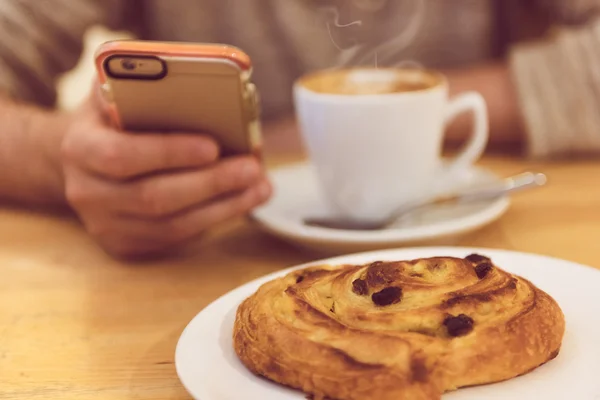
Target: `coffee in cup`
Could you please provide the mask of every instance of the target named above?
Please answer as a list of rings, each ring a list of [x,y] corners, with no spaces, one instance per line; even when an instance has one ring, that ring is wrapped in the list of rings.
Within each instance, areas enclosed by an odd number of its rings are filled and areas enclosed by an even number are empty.
[[[425,74],[420,71],[393,69],[381,70],[375,69],[376,73],[368,69],[356,69],[352,70],[342,70],[323,72],[319,72],[306,76],[299,80],[298,84],[312,92],[324,94],[351,95],[388,94],[420,91],[435,87],[441,83],[439,76]]]

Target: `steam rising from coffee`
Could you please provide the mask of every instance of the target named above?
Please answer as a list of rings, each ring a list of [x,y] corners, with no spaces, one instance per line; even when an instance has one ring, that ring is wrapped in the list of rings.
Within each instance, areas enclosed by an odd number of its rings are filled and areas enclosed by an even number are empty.
[[[362,26],[362,21],[354,21],[344,24],[340,23],[339,19],[340,19],[339,11],[334,7],[329,7],[325,10],[332,14],[333,20],[327,22],[327,29],[331,40],[335,47],[342,52],[346,50],[340,46],[335,40],[333,36],[332,31],[331,25],[333,24],[336,28],[346,28],[352,26]],[[358,44],[356,44],[352,47],[354,47]]]
[[[415,0],[411,2],[413,8],[407,11],[409,24],[398,34],[369,49],[365,48],[365,44],[355,43],[345,48],[336,42],[331,30],[335,28],[343,30],[352,27],[359,27],[363,29],[363,20],[347,21],[340,21],[340,13],[338,8],[332,6],[322,9],[328,15],[327,28],[331,40],[336,48],[340,51],[339,60],[336,67],[340,68],[371,63],[377,67],[382,63],[399,55],[414,43],[423,26],[426,10],[426,0]],[[379,11],[387,5],[388,0],[352,0],[355,6],[363,12],[374,12]],[[407,59],[397,62],[392,66],[415,68],[422,68],[421,64],[414,60]]]

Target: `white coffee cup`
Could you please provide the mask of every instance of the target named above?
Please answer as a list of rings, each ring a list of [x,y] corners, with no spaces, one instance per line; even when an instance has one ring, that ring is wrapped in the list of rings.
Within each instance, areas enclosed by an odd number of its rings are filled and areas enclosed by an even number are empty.
[[[318,72],[299,79],[294,86],[294,96],[298,121],[309,156],[316,169],[320,186],[333,211],[339,216],[356,220],[383,220],[402,204],[410,204],[431,197],[441,185],[452,187],[453,181],[477,161],[485,150],[489,133],[487,107],[482,95],[474,92],[464,93],[449,101],[447,80],[442,74],[427,70],[382,69],[373,68]],[[450,163],[443,162],[441,155],[444,133],[447,125],[459,115],[471,111],[474,115],[473,133],[463,152]]]

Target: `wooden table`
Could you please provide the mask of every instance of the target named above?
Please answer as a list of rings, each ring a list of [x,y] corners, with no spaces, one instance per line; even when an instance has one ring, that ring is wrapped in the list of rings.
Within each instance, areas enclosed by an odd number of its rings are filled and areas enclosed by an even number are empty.
[[[265,235],[244,221],[230,223],[171,258],[138,265],[127,264],[110,259],[86,236],[75,220],[5,208],[0,215],[0,399],[43,399],[80,400],[145,399],[168,400],[190,399],[178,381],[173,361],[176,342],[183,328],[202,308],[224,293],[254,278],[296,264],[306,262],[320,256],[305,252]],[[508,213],[498,222],[463,238],[459,245],[499,248],[546,254],[600,267],[600,186],[596,183],[600,174],[600,163],[589,162],[544,164],[490,157],[482,163],[500,174],[507,175],[532,169],[547,173],[550,183],[546,188],[518,195]]]

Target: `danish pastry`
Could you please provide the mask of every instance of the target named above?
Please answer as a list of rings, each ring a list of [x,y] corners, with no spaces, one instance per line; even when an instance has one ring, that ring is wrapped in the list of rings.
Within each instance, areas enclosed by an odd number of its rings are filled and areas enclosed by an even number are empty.
[[[557,303],[547,294],[523,278],[509,274],[493,264],[488,257],[473,254],[463,259],[445,257],[393,262],[376,262],[364,265],[321,266],[297,270],[265,284],[238,307],[233,334],[233,344],[238,357],[249,370],[276,382],[301,390],[317,399],[356,400],[401,400],[440,399],[442,394],[462,387],[503,381],[529,372],[558,355],[565,328],[564,316]]]

